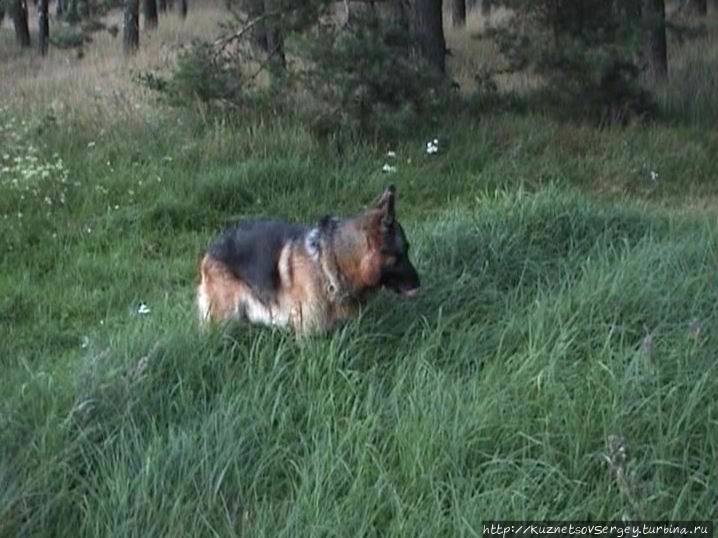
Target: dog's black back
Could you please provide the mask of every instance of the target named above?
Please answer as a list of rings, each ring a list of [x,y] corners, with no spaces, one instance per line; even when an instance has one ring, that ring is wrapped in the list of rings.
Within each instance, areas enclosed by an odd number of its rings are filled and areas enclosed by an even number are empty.
[[[290,241],[300,238],[308,231],[308,227],[283,221],[259,219],[243,221],[222,233],[209,249],[208,254],[226,265],[233,275],[247,284],[264,300],[269,300],[274,297],[279,287],[280,279],[278,264],[282,248]]]

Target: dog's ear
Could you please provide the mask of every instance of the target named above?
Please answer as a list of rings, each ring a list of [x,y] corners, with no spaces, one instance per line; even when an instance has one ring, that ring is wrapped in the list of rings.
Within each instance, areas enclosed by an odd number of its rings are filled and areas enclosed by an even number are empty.
[[[381,211],[382,225],[386,227],[393,225],[395,218],[395,206],[396,190],[394,185],[389,185],[380,196],[375,203],[375,208]]]

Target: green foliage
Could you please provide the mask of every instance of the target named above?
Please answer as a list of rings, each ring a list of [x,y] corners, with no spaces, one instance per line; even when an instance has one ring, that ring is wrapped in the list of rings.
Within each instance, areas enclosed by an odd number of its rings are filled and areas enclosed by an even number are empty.
[[[376,137],[397,138],[424,121],[446,106],[449,95],[448,82],[412,53],[412,40],[402,21],[383,20],[371,12],[353,17],[350,24],[338,29],[334,26],[323,27],[303,42],[301,50],[306,52],[306,62],[310,67],[304,71],[303,78],[317,110],[311,114],[316,129],[337,132],[346,130]]]
[[[180,103],[183,98],[195,98],[204,103],[220,102],[224,104],[240,105],[243,101],[242,84],[242,74],[239,66],[224,62],[216,56],[214,49],[208,43],[196,42],[180,55],[174,77],[171,79],[170,86],[168,90],[175,103]]]
[[[180,53],[176,67],[170,76],[164,76],[152,71],[141,72],[136,75],[136,81],[141,85],[151,90],[158,92],[162,101],[172,106],[193,108],[198,102],[210,112],[224,112],[233,111],[244,114],[261,115],[265,110],[257,106],[266,101],[267,90],[258,86],[251,81],[255,77],[247,76],[245,61],[238,57],[228,57],[218,52],[211,43],[197,40],[189,47]],[[274,106],[280,106],[278,100]]]
[[[268,17],[265,25],[271,25],[284,38],[288,60],[284,64],[258,46],[252,32],[243,33],[242,26],[255,23],[238,19],[232,24],[225,24],[225,35],[212,43],[197,42],[181,56],[175,71],[167,80],[152,73],[142,74],[141,81],[148,87],[163,92],[171,104],[183,106],[198,100],[211,107],[230,108],[253,114],[292,114],[303,118],[311,124],[313,132],[321,137],[330,135],[396,138],[421,124],[429,124],[439,110],[446,110],[451,94],[448,82],[433,71],[412,53],[412,39],[402,20],[384,19],[370,10],[353,15],[350,23],[339,25],[322,17],[325,2],[308,3],[306,9],[287,10],[279,16]]]
[[[506,71],[528,70],[540,76],[544,83],[542,94],[555,111],[568,117],[584,118],[602,123],[622,123],[636,116],[641,117],[654,112],[652,96],[639,84],[642,28],[640,6],[636,0],[625,2],[598,0],[581,0],[521,2],[514,0],[502,0],[501,3],[513,10],[513,15],[507,23],[494,29],[491,33],[507,63]]]
[[[91,41],[91,37],[84,32],[80,27],[75,25],[67,26],[58,25],[50,35],[50,40],[54,47],[61,49],[81,48],[86,42]]]

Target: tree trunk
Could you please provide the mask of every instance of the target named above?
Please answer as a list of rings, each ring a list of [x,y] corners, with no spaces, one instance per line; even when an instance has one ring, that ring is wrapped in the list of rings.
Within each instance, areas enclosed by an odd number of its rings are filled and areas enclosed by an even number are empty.
[[[168,7],[167,3],[168,4],[167,0],[159,0],[158,5],[158,9],[160,13],[166,13]]]
[[[445,64],[446,46],[443,29],[442,18],[442,0],[413,0],[413,11],[411,15],[411,26],[413,37],[417,40],[419,52],[438,72],[445,74]]]
[[[180,17],[184,20],[187,16],[188,8],[188,4],[187,0],[179,0],[179,9]]]
[[[125,0],[124,15],[123,44],[123,50],[126,55],[133,54],[139,47],[139,0]]]
[[[664,0],[642,0],[642,13],[644,29],[644,53],[647,60],[650,73],[656,80],[665,80],[668,75],[667,53],[666,30],[665,5]]]
[[[452,24],[455,27],[464,27],[466,23],[466,0],[451,0]]]
[[[15,29],[16,41],[23,48],[31,46],[31,42],[28,23],[28,14],[26,0],[15,0],[12,10],[13,20]]]
[[[65,5],[67,12],[66,19],[70,24],[74,24],[80,22],[79,5],[79,0],[62,0],[67,2]]]
[[[260,20],[255,24],[250,33],[251,44],[263,52],[267,52],[269,48],[267,39],[266,20]],[[242,4],[243,8],[246,9],[249,19],[253,20],[263,16],[265,12],[265,5],[264,0],[248,0]]]
[[[707,0],[689,0],[689,11],[694,14],[703,17],[707,15],[708,8],[707,4]]]
[[[48,0],[39,0],[38,11],[38,41],[40,54],[43,56],[47,55],[49,43],[49,29],[48,6]]]
[[[143,0],[143,7],[145,23],[145,30],[151,30],[156,29],[158,25],[158,13],[157,0]]]
[[[267,51],[270,57],[270,62],[274,65],[282,68],[286,68],[286,59],[284,49],[284,37],[280,26],[275,18],[270,17],[265,25],[266,35],[265,33]],[[263,0],[263,5],[264,13],[270,13],[278,9],[277,0]]]
[[[59,18],[63,16],[64,12],[63,5],[63,1],[61,0],[57,0],[56,5],[56,17],[58,17]]]
[[[492,5],[491,0],[481,0],[481,13],[482,17],[489,17],[491,13],[491,9]]]

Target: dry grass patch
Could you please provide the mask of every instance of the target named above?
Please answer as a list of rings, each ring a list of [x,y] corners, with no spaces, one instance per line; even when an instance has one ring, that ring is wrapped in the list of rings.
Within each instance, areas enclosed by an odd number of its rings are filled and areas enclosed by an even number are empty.
[[[34,49],[18,54],[11,25],[6,21],[0,29],[0,67],[0,92],[5,98],[6,104],[18,110],[45,108],[57,115],[105,122],[108,116],[140,117],[151,112],[154,106],[143,89],[133,82],[132,74],[149,70],[168,70],[174,66],[178,52],[197,38],[211,36],[217,32],[219,23],[227,14],[219,4],[211,2],[193,5],[186,21],[173,12],[160,17],[158,29],[153,32],[141,31],[139,52],[128,59],[122,54],[121,33],[113,37],[107,30],[92,34],[92,42],[83,47],[81,55],[77,50],[62,50],[52,46],[47,58],[40,57]],[[121,13],[115,11],[103,19],[105,25],[122,27]],[[64,24],[53,16],[51,20],[50,34]],[[29,4],[31,25],[36,19],[35,9]]]

